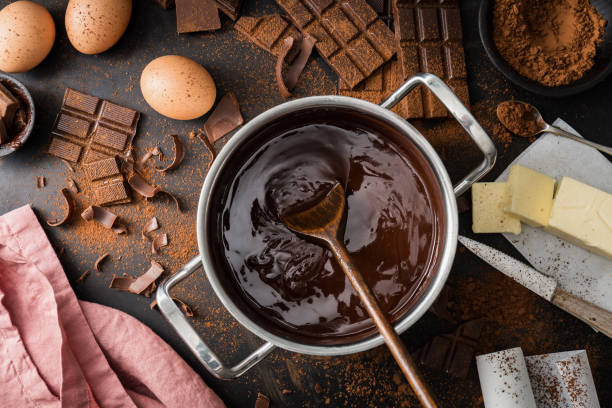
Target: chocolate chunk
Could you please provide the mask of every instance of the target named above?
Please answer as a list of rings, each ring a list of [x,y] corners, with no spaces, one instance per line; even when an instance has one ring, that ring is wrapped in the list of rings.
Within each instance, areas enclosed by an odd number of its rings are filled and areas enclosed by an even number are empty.
[[[270,399],[266,395],[259,393],[258,393],[256,402],[255,403],[254,408],[269,408],[270,406]]]
[[[466,322],[459,326],[454,333],[441,335],[435,337],[421,349],[417,350],[413,355],[416,362],[428,368],[435,370],[444,372],[460,378],[466,378],[470,371],[480,336],[483,324],[483,320],[479,319]]]
[[[182,143],[176,134],[168,135],[173,139],[175,155],[171,163],[167,166],[163,168],[155,167],[158,171],[164,172],[176,168],[182,161],[184,157],[184,151]],[[158,155],[162,155],[158,148]]]
[[[104,255],[99,256],[96,260],[94,264],[94,269],[97,271],[101,271],[100,264],[110,255],[107,253],[102,254]]]
[[[164,234],[160,234],[156,235],[152,242],[152,254],[156,254],[159,252],[160,248],[164,247],[168,245],[168,238],[166,233],[162,233]]]
[[[112,205],[126,203],[131,201],[124,183],[124,177],[120,169],[120,165],[116,157],[111,157],[93,162],[83,164],[90,183],[90,189],[93,193],[95,205]]]
[[[167,10],[175,6],[175,0],[153,0],[154,2],[158,4],[163,8]]]
[[[76,204],[68,189],[63,188],[60,192],[65,202],[66,207],[66,211],[63,217],[59,219],[53,220],[48,220],[47,223],[50,226],[54,227],[59,226],[63,224],[71,219],[76,209]]]
[[[297,41],[301,39],[302,35],[296,27],[283,16],[279,14],[272,14],[259,17],[253,17],[243,16],[233,25],[237,30],[242,33],[250,40],[265,50],[278,57],[284,40],[290,37]],[[297,48],[292,48],[285,59],[289,63],[293,62],[299,51]]]
[[[427,72],[438,76],[445,81],[465,105],[469,108],[469,98],[467,84],[464,53],[462,42],[462,28],[458,2],[453,1],[441,2],[416,2],[412,0],[393,0],[395,34],[402,75],[402,82],[419,72]],[[422,117],[426,118],[445,117],[449,115],[442,103],[428,90],[423,90],[417,99],[411,98],[410,107],[405,118],[413,118]]]
[[[122,291],[128,292],[131,285],[134,283],[135,279],[131,277],[127,276],[126,277],[122,277],[115,275],[113,275],[113,277],[109,286],[109,288],[110,288]]]
[[[16,97],[0,82],[0,118],[4,123],[7,130],[11,130],[13,127],[13,121],[16,113],[20,106],[20,104]],[[9,131],[8,133],[13,133]]]
[[[316,47],[320,54],[349,87],[353,87],[371,75],[377,68],[390,59],[396,52],[393,33],[378,17],[375,11],[363,0],[332,0],[320,1],[294,0],[275,0],[279,5],[289,16],[303,34],[309,34],[317,39]]]
[[[88,95],[72,89],[67,88],[64,94],[63,103],[52,130],[52,138],[48,149],[48,153],[73,163],[83,162],[87,163],[117,156],[125,157],[129,151],[132,141],[137,129],[140,113],[132,109],[121,106],[94,96]]]
[[[221,28],[221,24],[219,16],[219,9],[230,18],[235,21],[237,19],[241,6],[242,0],[175,0],[176,5],[177,25],[177,29],[178,33],[184,33],[204,31],[213,31]]]
[[[289,37],[284,40],[282,51],[278,58],[276,66],[276,79],[281,95],[285,98],[289,98],[291,95],[291,91],[296,85],[300,75],[309,59],[316,41],[316,39],[307,33],[302,39],[297,46],[293,46],[295,41],[293,37]],[[297,48],[300,50],[296,59],[289,66],[284,77],[282,73],[282,68],[286,57],[293,48]]]
[[[338,94],[362,99],[379,105],[383,101],[402,85],[404,81],[399,63],[395,60],[391,60],[377,70],[367,79],[352,89],[343,81],[339,79],[338,86]],[[422,116],[422,107],[420,103],[421,93],[421,89],[417,88],[412,91],[401,101],[392,110],[399,115],[406,118]]]
[[[227,93],[220,101],[204,124],[204,129],[211,144],[244,123],[244,121],[240,111],[240,106],[234,93]]]

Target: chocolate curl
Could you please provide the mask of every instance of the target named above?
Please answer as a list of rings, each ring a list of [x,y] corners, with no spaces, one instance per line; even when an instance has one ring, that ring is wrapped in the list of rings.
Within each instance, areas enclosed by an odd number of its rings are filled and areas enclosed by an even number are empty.
[[[216,152],[213,145],[212,144],[208,139],[201,129],[197,129],[200,131],[196,132],[198,133],[194,132],[194,137],[197,137],[205,146],[212,156],[213,161],[216,157]]]
[[[76,280],[75,282],[78,284],[82,283],[85,279],[89,276],[90,272],[91,271],[87,270],[81,274]]]
[[[60,192],[62,195],[66,204],[67,210],[64,216],[60,219],[51,221],[49,220],[46,221],[48,225],[54,227],[59,226],[71,219],[75,211],[76,207],[75,202],[68,189],[64,188]]]
[[[158,279],[164,271],[163,267],[157,262],[152,260],[151,263],[151,267],[142,275],[136,279],[130,284],[128,289],[130,293],[140,294],[143,292]]]
[[[182,161],[184,157],[184,152],[183,145],[179,138],[176,134],[169,135],[173,139],[175,155],[171,163],[166,167],[162,168],[155,166],[156,171],[164,172],[176,168]]]
[[[152,149],[147,151],[139,161],[135,162],[136,167],[140,170],[142,170],[147,161],[153,156],[157,156],[160,160],[163,155],[159,147],[157,146],[156,146]]]
[[[46,184],[46,180],[44,176],[37,176],[37,188],[44,188]]]
[[[178,304],[181,310],[186,317],[193,317],[195,314],[192,308],[184,302],[181,300],[175,297],[171,297],[172,300]],[[157,301],[153,300],[150,305],[150,309],[157,307]]]
[[[122,277],[115,275],[113,275],[113,277],[109,286],[109,288],[116,289],[116,290],[128,292],[131,285],[135,280],[134,278],[130,277]]]
[[[67,180],[67,188],[74,194],[80,193],[79,192],[79,190],[78,186],[74,180],[74,179],[71,178]]]
[[[159,191],[160,194],[164,194],[168,196],[174,201],[178,212],[181,213],[182,213],[182,211],[180,203],[177,197],[174,195],[166,191],[162,190]]]
[[[138,193],[143,196],[147,198],[151,198],[161,191],[161,188],[157,186],[154,187],[147,182],[144,178],[137,173],[134,173],[128,177],[128,184]]]
[[[287,37],[284,41],[277,60],[276,69],[276,78],[281,95],[286,99],[292,96],[291,91],[295,87],[300,76],[312,52],[316,40],[313,36],[306,34],[299,43],[300,51],[298,56],[288,67],[286,76],[283,76],[282,71],[283,63],[294,45],[295,41],[293,37]]]
[[[152,254],[157,254],[160,248],[164,247],[168,245],[168,238],[166,233],[162,233],[164,234],[159,234],[153,239],[152,244]]]
[[[97,259],[94,264],[94,269],[97,271],[102,271],[100,267],[101,262],[110,255],[108,253],[104,253],[104,254],[97,258]]]
[[[148,234],[158,229],[159,227],[158,221],[156,217],[152,217],[147,223],[141,233],[143,239],[147,239],[148,238]]]
[[[100,206],[90,206],[84,210],[81,214],[82,218],[87,221],[94,221],[100,224],[104,227],[111,230],[117,234],[127,233],[127,228],[123,225],[116,221],[118,217],[113,213]]]
[[[239,104],[235,94],[230,92],[223,97],[217,105],[214,110],[204,124],[204,130],[208,139],[211,144],[235,129],[244,123],[244,120],[241,114]]]

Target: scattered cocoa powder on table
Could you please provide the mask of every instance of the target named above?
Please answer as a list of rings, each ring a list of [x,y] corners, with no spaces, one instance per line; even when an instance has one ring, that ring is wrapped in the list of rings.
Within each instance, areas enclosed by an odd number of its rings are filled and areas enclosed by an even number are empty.
[[[590,0],[495,0],[493,15],[493,40],[501,55],[515,71],[530,79],[551,87],[569,84],[581,78],[594,64],[597,47],[603,40],[607,22],[590,3]]]

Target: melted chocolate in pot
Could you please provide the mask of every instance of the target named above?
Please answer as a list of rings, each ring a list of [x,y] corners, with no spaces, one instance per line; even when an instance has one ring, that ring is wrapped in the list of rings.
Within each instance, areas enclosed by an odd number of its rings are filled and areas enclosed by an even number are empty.
[[[402,148],[375,131],[340,116],[331,120],[312,121],[289,130],[278,129],[236,172],[221,209],[219,230],[222,240],[219,245],[235,284],[255,311],[264,319],[300,337],[321,338],[348,336],[373,331],[374,326],[348,280],[328,250],[293,233],[280,220],[281,215],[305,209],[313,205],[329,192],[336,182],[340,182],[346,190],[346,224],[343,242],[384,310],[395,320],[412,307],[420,295],[438,261],[439,240],[443,230],[440,193],[430,170],[421,155],[407,141]]]

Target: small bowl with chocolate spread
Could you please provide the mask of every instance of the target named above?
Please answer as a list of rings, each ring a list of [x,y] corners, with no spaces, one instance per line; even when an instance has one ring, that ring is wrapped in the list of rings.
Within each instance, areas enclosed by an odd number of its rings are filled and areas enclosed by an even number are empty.
[[[602,81],[612,72],[612,30],[608,26],[608,22],[612,17],[612,4],[607,0],[543,0],[535,2],[531,0],[482,0],[479,12],[479,26],[480,36],[487,54],[497,69],[516,85],[537,94],[550,97],[563,97],[586,91]]]
[[[402,333],[423,315],[441,291],[450,271],[457,244],[458,218],[455,195],[461,194],[493,167],[497,155],[492,141],[454,94],[440,79],[430,74],[417,74],[379,106],[359,99],[340,96],[316,96],[291,101],[270,109],[244,125],[219,152],[205,179],[198,207],[197,226],[200,254],[160,286],[156,298],[161,311],[204,365],[215,375],[222,378],[235,378],[262,359],[275,347],[312,355],[336,355],[360,352],[382,344],[383,340],[345,275],[328,249],[293,232],[282,221],[283,216],[311,207],[340,182],[346,193],[346,208],[342,240],[352,261],[358,268],[398,333]],[[225,367],[192,328],[171,299],[169,289],[201,266],[220,301],[243,326],[267,342],[234,368]],[[471,136],[485,156],[482,163],[454,187],[439,157],[427,140],[409,123],[389,110],[418,85],[425,85],[440,99]]]
[[[8,155],[14,152],[26,142],[33,130],[35,119],[35,107],[33,99],[26,87],[20,82],[8,75],[0,73],[0,158]]]

